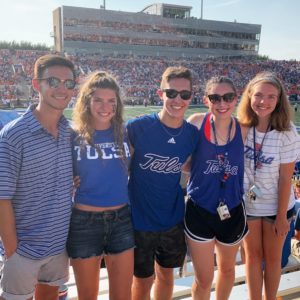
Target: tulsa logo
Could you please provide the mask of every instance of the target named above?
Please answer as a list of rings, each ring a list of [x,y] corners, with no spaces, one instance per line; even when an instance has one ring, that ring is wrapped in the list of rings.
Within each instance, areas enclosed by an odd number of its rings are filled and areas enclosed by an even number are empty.
[[[247,159],[254,160],[254,156],[256,153],[257,157],[257,168],[261,168],[263,164],[267,165],[271,165],[273,161],[275,158],[271,156],[269,157],[268,157],[265,155],[263,153],[260,148],[256,147],[258,146],[256,145],[255,153],[253,148],[248,146],[245,147],[245,156]]]
[[[159,173],[166,173],[164,174],[173,173],[177,173],[181,172],[181,169],[182,163],[179,162],[179,158],[177,157],[173,157],[173,158],[161,156],[151,153],[147,153],[149,154],[145,154],[145,158],[149,159],[143,164],[139,164],[141,168],[145,170],[148,169],[151,171]]]
[[[120,150],[115,143],[111,142],[113,143],[101,143],[96,145],[100,148],[101,152],[102,150],[102,155],[101,159],[113,159],[120,158]],[[97,152],[95,148],[89,145],[85,145],[85,146],[82,150],[82,146],[74,146],[74,150],[76,154],[77,161],[81,161],[83,155],[87,160],[95,160],[99,158],[98,152]],[[130,150],[128,145],[125,141],[123,144],[124,145],[125,155],[126,157],[130,157]]]
[[[224,172],[229,175],[237,175],[238,171],[238,166],[231,166],[227,160],[224,162],[222,166],[220,166],[219,161],[215,160],[208,160],[207,162],[208,166],[206,170],[205,169],[204,174],[208,174],[213,173],[211,174],[220,173],[222,168],[224,168]]]

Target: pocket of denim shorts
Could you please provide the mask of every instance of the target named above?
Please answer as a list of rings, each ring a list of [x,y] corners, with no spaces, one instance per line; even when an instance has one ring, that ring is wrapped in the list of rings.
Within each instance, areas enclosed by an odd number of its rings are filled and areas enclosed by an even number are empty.
[[[124,207],[123,210],[120,214],[119,212],[117,219],[119,219],[117,220],[121,222],[128,221],[128,218],[131,222],[131,214],[130,209],[127,205],[126,210]]]
[[[73,210],[71,217],[71,226],[72,224],[77,225],[84,225],[88,223],[89,218],[88,214],[85,214],[80,211]]]

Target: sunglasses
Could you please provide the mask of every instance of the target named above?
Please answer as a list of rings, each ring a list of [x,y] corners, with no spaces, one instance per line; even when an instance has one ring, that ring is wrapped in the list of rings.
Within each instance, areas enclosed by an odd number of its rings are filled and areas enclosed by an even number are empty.
[[[174,89],[164,89],[161,91],[165,92],[167,97],[171,99],[173,99],[177,97],[178,95],[179,94],[182,100],[189,100],[191,98],[192,94],[192,92],[187,90],[178,91]]]
[[[49,86],[49,87],[54,89],[59,87],[60,83],[63,83],[65,88],[71,90],[75,88],[76,84],[75,80],[71,79],[62,80],[56,77],[51,77],[47,78],[40,78],[37,80],[45,80]]]
[[[216,103],[220,103],[223,98],[223,102],[230,103],[235,99],[236,95],[235,93],[227,93],[222,96],[218,94],[214,94],[208,95],[206,96],[209,98],[210,102],[214,104]]]

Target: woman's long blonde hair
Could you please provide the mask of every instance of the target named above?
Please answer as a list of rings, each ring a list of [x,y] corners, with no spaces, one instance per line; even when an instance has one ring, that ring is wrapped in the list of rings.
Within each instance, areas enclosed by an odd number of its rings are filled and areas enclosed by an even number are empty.
[[[249,127],[253,127],[258,125],[258,118],[256,114],[253,110],[251,106],[251,99],[255,85],[264,83],[269,84],[273,86],[278,90],[279,94],[276,106],[274,110],[271,114],[270,122],[271,128],[281,131],[289,130],[291,125],[291,120],[292,116],[289,102],[285,91],[283,85],[279,79],[274,73],[268,72],[261,72],[256,75],[247,85],[242,95],[240,103],[238,107],[237,114],[238,119],[241,124]]]
[[[92,125],[91,102],[94,91],[99,88],[104,89],[109,89],[115,92],[117,101],[114,118],[113,116],[111,123],[113,129],[115,142],[120,152],[119,154],[123,157],[125,152],[123,143],[124,139],[124,127],[123,112],[124,108],[121,99],[119,86],[115,78],[107,72],[101,71],[96,71],[90,75],[81,87],[79,94],[73,113],[73,125],[81,144],[88,144],[96,148],[98,153],[102,158],[102,153],[93,142],[93,135],[95,130]]]

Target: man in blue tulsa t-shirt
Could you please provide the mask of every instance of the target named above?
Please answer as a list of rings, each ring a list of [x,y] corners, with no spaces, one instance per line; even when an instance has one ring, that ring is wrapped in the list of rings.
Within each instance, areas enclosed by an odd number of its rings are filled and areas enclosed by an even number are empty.
[[[34,296],[36,300],[58,300],[58,287],[68,280],[68,259],[65,248],[71,212],[72,172],[71,139],[71,130],[68,122],[62,115],[72,96],[75,85],[75,72],[73,63],[68,59],[55,55],[44,55],[37,60],[34,67],[34,77],[32,81],[33,88],[39,93],[39,103],[30,107],[23,116],[6,125],[0,132],[0,234],[2,242],[1,249],[4,254],[4,261],[1,277],[0,299],[11,300],[21,300],[30,299]]]
[[[172,298],[173,282],[173,268],[182,266],[186,252],[186,246],[182,223],[184,214],[184,199],[183,192],[180,186],[181,167],[194,150],[198,137],[198,129],[184,120],[184,114],[187,109],[192,98],[192,76],[190,70],[183,67],[168,67],[163,75],[158,95],[163,102],[163,107],[161,112],[128,121],[127,127],[130,143],[134,150],[130,168],[129,191],[135,235],[136,245],[134,259],[134,276],[132,292],[133,300],[139,300],[150,299],[150,292],[155,276],[154,299],[168,300]]]

